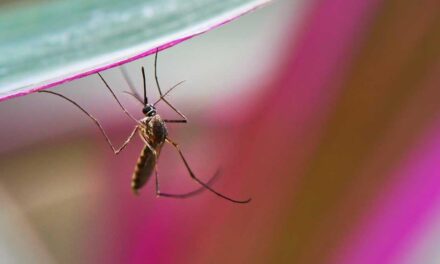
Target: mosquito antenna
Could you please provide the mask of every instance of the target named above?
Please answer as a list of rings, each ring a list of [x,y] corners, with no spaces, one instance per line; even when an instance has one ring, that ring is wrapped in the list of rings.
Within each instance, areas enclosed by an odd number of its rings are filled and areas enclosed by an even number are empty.
[[[182,81],[178,83],[173,86],[166,92],[153,104],[154,106],[162,100],[174,89],[181,84],[185,82],[185,80]]]
[[[147,105],[148,101],[148,99],[146,93],[146,84],[145,71],[143,65],[141,68],[142,72],[143,82],[144,98],[144,105]]]
[[[137,123],[139,124],[139,121],[130,114],[123,106],[113,91],[107,83],[99,72],[98,71],[98,75],[104,83],[105,85],[111,93],[112,95],[115,99],[126,115],[128,116],[132,119]]]

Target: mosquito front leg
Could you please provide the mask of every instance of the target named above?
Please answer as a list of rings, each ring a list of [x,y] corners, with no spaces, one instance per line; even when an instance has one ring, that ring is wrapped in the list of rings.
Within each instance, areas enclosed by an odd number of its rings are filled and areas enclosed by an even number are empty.
[[[156,196],[158,197],[162,197],[175,198],[182,199],[194,196],[202,192],[206,189],[203,185],[197,189],[193,191],[181,194],[177,194],[163,193],[160,190],[159,185],[158,172],[156,167],[155,170],[155,176]],[[217,179],[220,174],[220,170],[217,170],[216,172],[206,184],[210,185]]]
[[[121,108],[127,116],[133,120],[138,124],[141,125],[141,123],[129,113],[119,100],[113,91],[105,80],[99,72],[97,74],[101,79],[116,101]]]
[[[228,197],[218,192],[213,189],[207,184],[202,181],[196,177],[189,165],[182,152],[178,144],[173,141],[167,137],[166,140],[167,142],[175,147],[184,163],[185,167],[186,167],[191,178],[201,185],[205,188],[207,189],[218,196],[235,203],[247,203],[251,201],[251,199],[250,198],[246,200],[236,200]]]
[[[39,93],[47,93],[55,95],[60,97],[66,100],[74,105],[90,118],[95,124],[97,126],[109,145],[114,153],[117,154],[128,145],[128,144],[138,129],[138,126],[135,127],[133,131],[129,136],[127,139],[119,149],[116,149],[111,142],[105,131],[99,121],[73,100],[61,94],[51,91],[45,90],[41,90],[43,91],[39,91]]]

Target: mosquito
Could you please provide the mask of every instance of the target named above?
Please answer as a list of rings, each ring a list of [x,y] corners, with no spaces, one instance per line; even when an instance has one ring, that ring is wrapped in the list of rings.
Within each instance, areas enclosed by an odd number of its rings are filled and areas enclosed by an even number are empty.
[[[187,123],[188,119],[166,99],[167,95],[184,81],[178,83],[163,93],[160,87],[157,71],[158,48],[155,53],[154,66],[154,74],[155,80],[160,97],[153,104],[149,103],[146,90],[146,80],[144,67],[141,67],[143,80],[143,99],[137,92],[126,71],[121,67],[122,74],[132,92],[126,92],[132,96],[143,105],[142,113],[146,116],[139,120],[132,116],[121,103],[113,91],[100,73],[97,73],[104,84],[125,114],[136,123],[133,130],[123,144],[118,148],[114,147],[99,121],[82,107],[74,101],[63,95],[52,91],[44,90],[38,92],[53,94],[66,100],[74,105],[91,119],[99,129],[115,155],[119,154],[130,142],[137,132],[145,145],[136,164],[131,183],[131,187],[135,195],[147,183],[154,171],[155,175],[155,191],[157,197],[186,198],[193,196],[200,193],[205,189],[222,198],[235,203],[248,203],[252,199],[242,200],[233,199],[217,191],[210,186],[212,182],[216,179],[220,172],[219,169],[206,183],[198,178],[192,170],[179,145],[169,137],[166,123]],[[161,150],[165,143],[172,145],[178,153],[191,179],[198,183],[200,187],[193,191],[180,194],[174,194],[161,192],[159,186],[159,179],[157,167],[157,163]],[[163,119],[157,112],[156,106],[161,100],[180,116],[180,119]]]

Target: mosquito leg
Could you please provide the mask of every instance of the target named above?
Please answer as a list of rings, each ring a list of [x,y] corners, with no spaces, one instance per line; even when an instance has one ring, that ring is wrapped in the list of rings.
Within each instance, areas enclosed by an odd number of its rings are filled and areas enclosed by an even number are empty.
[[[176,88],[176,87],[185,82],[186,81],[182,81],[178,83],[173,86],[169,89],[153,104],[154,106],[166,97],[170,92]]]
[[[155,156],[155,160],[157,160],[157,153],[155,149],[151,146],[147,139],[142,136],[141,137],[141,138],[144,143],[149,149],[153,154]]]
[[[141,123],[128,112],[124,107],[116,96],[115,94],[108,84],[104,79],[100,73],[98,71],[98,75],[104,83],[105,85],[108,89],[123,111],[124,111],[124,113],[138,124],[141,125]]]
[[[156,197],[162,196],[161,195],[159,184],[158,175],[157,166],[156,164],[155,171],[155,187]]]
[[[183,118],[181,121],[178,121],[182,123],[187,123],[188,121],[188,120],[185,115],[184,115],[178,110],[170,103],[164,98],[162,98],[163,101],[171,107],[169,108],[172,108],[177,114]]]
[[[74,101],[63,95],[55,92],[46,90],[41,90],[43,91],[39,91],[39,93],[47,93],[55,95],[60,97],[68,101],[74,105],[89,117],[96,125],[99,129],[114,153],[115,154],[117,154],[125,148],[131,140],[138,129],[138,126],[136,126],[127,139],[122,145],[120,148],[115,148],[111,142],[105,131],[98,120],[93,116],[90,114],[83,108]]]
[[[157,70],[157,63],[159,48],[156,49],[154,64],[154,69],[155,79],[159,93],[161,98],[163,97],[163,93],[162,93],[158,79]]]
[[[124,143],[122,144],[120,148],[116,149],[113,147],[108,139],[108,136],[107,139],[108,143],[109,143],[113,150],[116,155],[120,153],[130,142],[137,131],[138,131],[139,127],[137,126],[136,126],[131,133]]]
[[[133,83],[129,77],[129,76],[124,66],[121,66],[120,69],[122,74],[130,89],[132,93],[128,93],[134,96],[137,100],[143,104],[142,101],[140,94],[136,91],[135,86],[134,87]]]
[[[158,51],[159,51],[157,48],[156,52],[154,64],[154,71],[156,84],[160,95],[160,99],[158,100],[162,100],[172,109],[180,116],[187,122],[187,118],[178,110],[169,102],[164,98],[164,95],[161,90],[158,78],[157,71],[157,65]],[[174,86],[176,86],[180,84],[180,83],[176,85]],[[182,122],[184,122],[183,120]]]
[[[172,87],[157,100],[154,104],[155,105],[162,100],[166,102],[172,109],[182,117],[183,117],[183,119],[175,120],[171,120],[165,119],[164,121],[167,123],[187,123],[188,121],[186,117],[166,100],[165,101],[165,96],[175,88],[179,85],[185,81],[181,81]]]
[[[213,189],[207,184],[197,178],[191,169],[181,150],[178,144],[174,142],[168,138],[166,138],[166,141],[175,147],[179,154],[183,162],[189,173],[190,177],[205,188],[207,189],[218,196],[235,203],[247,203],[251,201],[251,198],[250,198],[246,200],[236,200],[228,197],[218,192]]]
[[[182,119],[184,120],[174,120],[164,119],[163,121],[167,123],[187,123],[187,120]]]
[[[202,186],[197,189],[193,191],[181,194],[176,194],[164,193],[160,191],[159,186],[158,173],[156,168],[155,170],[156,180],[156,196],[159,197],[176,198],[181,199],[191,197],[196,195],[202,192],[207,189],[203,186]],[[217,170],[216,172],[209,180],[209,181],[205,184],[210,185],[217,179],[220,174],[221,170]]]

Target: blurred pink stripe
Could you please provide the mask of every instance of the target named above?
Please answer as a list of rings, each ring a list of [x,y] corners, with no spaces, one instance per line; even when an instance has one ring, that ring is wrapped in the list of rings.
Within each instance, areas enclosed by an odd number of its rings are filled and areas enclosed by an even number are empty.
[[[297,119],[291,116],[292,108],[305,118],[310,114],[321,113],[320,103],[313,100],[323,96],[327,102],[329,96],[338,96],[328,89],[335,89],[339,83],[334,81],[340,79],[345,73],[345,69],[349,64],[358,44],[363,40],[364,32],[376,6],[381,0],[359,1],[352,1],[336,0],[334,1],[321,1],[311,16],[300,40],[297,47],[286,47],[285,53],[290,54],[289,64],[280,75],[280,82],[283,92],[274,88],[272,96],[289,111],[282,111],[291,119]],[[302,97],[309,97],[312,101],[301,100]]]
[[[298,39],[292,34],[282,49],[284,57],[272,83],[267,88],[271,88],[256,106],[246,125],[240,124],[239,132],[232,141],[241,143],[234,146],[234,155],[229,155],[231,175],[240,175],[240,179],[234,179],[241,182],[241,190],[247,190],[252,181],[255,210],[250,218],[262,220],[250,222],[246,228],[250,230],[264,230],[283,223],[284,214],[282,206],[291,199],[296,187],[295,182],[303,169],[320,138],[322,129],[341,88],[340,82],[345,77],[353,55],[355,54],[375,10],[380,1],[321,1],[313,11]],[[249,255],[263,254],[255,251],[255,247],[267,248],[252,241],[239,239],[232,236],[228,238],[223,238],[223,242],[228,241],[230,247],[238,247],[245,252],[222,252],[234,256],[229,258],[238,262],[247,262]],[[232,215],[233,209],[222,206],[209,209],[223,215]],[[217,246],[212,240],[204,244],[211,246],[211,252],[218,252]],[[284,245],[274,244],[276,256]],[[234,226],[226,223],[230,233],[234,233]],[[260,231],[259,239],[264,241],[264,231]],[[236,227],[235,233],[243,232],[243,228]],[[271,212],[273,219],[268,219],[267,212]],[[233,186],[229,185],[228,190]]]
[[[429,210],[437,203],[440,193],[440,123],[438,123],[433,130],[426,134],[424,139],[402,162],[401,167],[396,169],[392,178],[400,180],[388,183],[387,191],[375,202],[378,206],[368,213],[368,217],[364,221],[356,235],[355,244],[346,244],[345,253],[337,263],[393,263],[393,259],[399,256],[401,248],[408,243],[407,238],[411,237],[412,232],[422,223]]]

